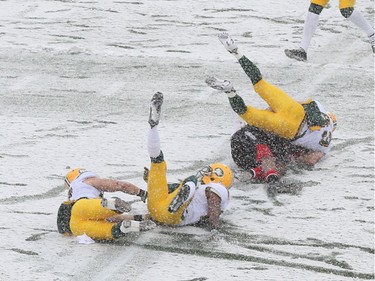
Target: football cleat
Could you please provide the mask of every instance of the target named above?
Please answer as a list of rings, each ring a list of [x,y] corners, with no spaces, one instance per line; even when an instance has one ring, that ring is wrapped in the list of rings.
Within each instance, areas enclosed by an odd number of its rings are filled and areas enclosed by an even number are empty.
[[[218,37],[219,40],[224,46],[228,52],[233,54],[237,54],[238,48],[234,41],[230,36],[229,34],[224,32],[224,33],[219,34]]]
[[[222,80],[218,79],[215,77],[208,77],[205,81],[207,85],[214,89],[226,92],[227,93],[234,92],[235,90],[232,84],[229,80]]]
[[[160,92],[158,92],[154,94],[151,100],[150,111],[150,113],[148,123],[150,124],[151,128],[158,125],[159,123],[160,115],[161,111],[161,107],[163,103],[163,94]]]
[[[300,48],[298,49],[285,49],[284,51],[287,57],[288,56],[290,58],[295,59],[299,61],[307,61],[307,54],[304,49]]]

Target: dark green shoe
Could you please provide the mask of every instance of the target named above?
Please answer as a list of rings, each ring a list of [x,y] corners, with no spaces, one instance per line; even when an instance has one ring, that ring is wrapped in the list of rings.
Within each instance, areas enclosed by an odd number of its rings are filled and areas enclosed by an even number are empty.
[[[307,53],[301,48],[297,49],[285,49],[284,51],[287,57],[294,59],[301,61],[307,61]]]

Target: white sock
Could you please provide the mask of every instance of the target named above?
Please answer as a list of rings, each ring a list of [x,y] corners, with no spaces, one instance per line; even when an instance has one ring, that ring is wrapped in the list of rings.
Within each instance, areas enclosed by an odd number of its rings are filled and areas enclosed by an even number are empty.
[[[159,134],[157,129],[157,125],[152,128],[151,127],[148,133],[148,150],[149,156],[154,158],[159,156],[161,151],[160,140]]]
[[[308,49],[312,38],[318,25],[319,15],[311,12],[308,12],[305,22],[304,26],[303,35],[300,45],[300,46],[306,53]]]
[[[233,54],[236,58],[238,61],[243,55],[243,54],[237,50],[237,53],[233,53]]]
[[[372,36],[370,35],[374,34],[374,29],[364,17],[362,13],[359,11],[355,9],[351,15],[348,19],[349,20],[357,26],[367,34],[367,36]]]
[[[124,221],[121,223],[120,230],[123,233],[135,232],[139,232],[140,230],[140,222],[132,220],[130,221]]]
[[[237,95],[236,91],[233,91],[229,92],[225,92],[225,94],[226,94],[228,98],[232,98]]]

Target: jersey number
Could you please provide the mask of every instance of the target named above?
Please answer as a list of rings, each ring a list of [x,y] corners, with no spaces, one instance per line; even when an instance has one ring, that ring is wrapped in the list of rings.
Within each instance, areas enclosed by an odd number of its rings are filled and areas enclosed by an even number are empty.
[[[331,141],[332,137],[332,133],[330,132],[324,131],[322,135],[322,137],[320,141],[319,142],[320,145],[324,147],[328,147]]]

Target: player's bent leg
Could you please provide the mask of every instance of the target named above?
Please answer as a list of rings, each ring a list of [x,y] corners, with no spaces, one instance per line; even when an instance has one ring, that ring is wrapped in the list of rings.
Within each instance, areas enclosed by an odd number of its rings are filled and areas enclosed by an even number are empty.
[[[188,200],[184,202],[184,200],[188,199],[189,193],[186,195],[187,189],[181,189],[185,186],[182,183],[175,191],[168,195],[168,197],[163,200],[159,201],[157,206],[155,206],[153,210],[149,209],[149,212],[153,219],[156,222],[168,225],[178,225],[182,220],[182,216],[184,211],[186,207],[190,201]],[[174,198],[178,201],[173,202]],[[189,187],[187,184],[185,187]]]
[[[109,223],[105,221],[105,218],[118,214],[115,211],[109,210],[101,206],[101,199],[81,199],[74,204],[72,211],[70,222],[70,227],[72,234],[77,236],[85,234],[94,239],[113,239],[112,232],[113,223]]]
[[[340,1],[340,11],[342,15],[354,24],[366,34],[368,38],[368,40],[374,53],[375,53],[374,27],[373,29],[373,27],[360,11],[356,9],[354,9],[355,1],[353,0],[347,0],[343,1]]]
[[[71,222],[71,225],[72,233],[77,236],[85,234],[89,236],[90,238],[98,240],[110,240],[115,238],[112,233],[113,223],[106,222],[103,220],[101,221],[89,220],[87,221],[75,221]]]
[[[162,183],[164,187],[161,192],[163,196],[159,196],[151,191],[151,197],[149,192],[155,188],[149,184],[149,189],[148,210],[153,219],[154,220],[160,223],[170,225],[176,225],[181,222],[183,213],[186,207],[189,203],[192,196],[195,190],[196,182],[192,181],[188,178],[181,182],[178,188],[177,188],[172,192],[168,194],[168,186],[166,182]],[[149,170],[152,171],[153,167]]]
[[[160,203],[166,199],[168,195],[168,185],[166,176],[167,170],[167,163],[163,160],[160,162],[155,162],[152,158],[151,166],[148,175],[148,197],[147,204],[148,210],[153,218],[155,219],[160,211]]]
[[[291,135],[296,134],[301,124],[305,117],[305,112],[303,106],[279,88],[273,85],[263,79],[254,86],[255,91],[262,97],[276,114],[279,114],[279,118],[283,118],[288,119],[289,127],[287,128]],[[279,135],[283,137],[285,135]]]
[[[177,189],[170,193],[166,199],[166,200],[162,202],[161,207],[162,211],[160,215],[163,223],[170,225],[175,225],[179,224],[182,220],[183,214],[186,208],[189,204],[195,192],[197,182],[196,177],[192,176],[182,181]]]
[[[197,179],[195,176],[191,176],[183,181],[177,189],[176,191],[172,192],[171,197],[174,197],[171,201],[168,206],[168,211],[171,213],[176,213],[183,205],[187,205],[187,203],[193,196],[195,192],[197,184]]]
[[[296,135],[299,129],[299,127],[303,119],[299,120],[289,118],[286,114],[282,113],[275,113],[268,110],[263,110],[257,109],[253,107],[248,106],[245,114],[239,116],[250,125],[257,127],[268,132],[287,139],[293,139]]]
[[[259,115],[257,119],[257,125],[253,124],[258,127],[282,137],[289,139],[293,139],[297,134],[301,124],[305,116],[305,112],[303,106],[288,95],[284,91],[262,79],[256,84],[254,86],[255,91],[264,99],[271,108],[273,112],[262,112],[251,110],[255,115]],[[252,118],[250,115],[245,118]],[[262,122],[262,118],[264,118]]]
[[[284,51],[287,57],[301,61],[307,61],[307,52],[311,42],[311,40],[314,34],[318,24],[319,17],[324,7],[329,2],[328,1],[311,1],[305,21],[304,26],[302,38],[299,48],[293,49],[285,49]]]
[[[148,175],[148,197],[147,204],[148,210],[152,218],[157,222],[169,225],[175,225],[180,223],[184,209],[183,207],[174,213],[170,213],[168,210],[169,205],[180,189],[182,185],[171,193],[169,193],[167,180],[166,175],[167,171],[167,167],[166,163],[163,158],[159,156],[160,157],[155,158],[151,158],[151,166]]]
[[[270,107],[275,113],[283,112],[287,113],[287,115],[294,119],[303,117],[304,114],[302,105],[295,100],[279,88],[267,82],[267,81],[263,79],[254,85],[254,89],[259,95]]]
[[[84,220],[95,219],[101,220],[114,215],[118,214],[116,211],[108,209],[102,206],[102,199],[100,198],[95,198],[93,199],[81,199],[77,201],[74,205],[72,209],[72,216],[79,217]]]
[[[281,112],[285,112],[294,119],[295,118],[299,119],[300,117],[304,115],[303,108],[298,102],[293,99],[283,91],[275,86],[267,82],[263,79],[260,71],[257,66],[253,63],[246,57],[243,55],[239,61],[241,66],[245,72],[251,80],[255,91],[264,99],[274,112],[278,113]],[[303,117],[302,118],[300,121],[302,121]]]

